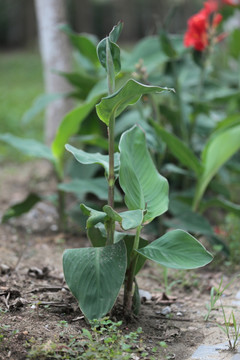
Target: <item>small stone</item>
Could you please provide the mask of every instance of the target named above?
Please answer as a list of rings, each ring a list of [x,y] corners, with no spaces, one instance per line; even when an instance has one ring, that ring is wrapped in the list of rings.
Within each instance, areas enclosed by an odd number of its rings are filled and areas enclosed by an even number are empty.
[[[54,232],[58,230],[58,229],[57,225],[54,224],[50,226],[51,231],[55,231]]]
[[[150,301],[152,298],[152,294],[150,292],[140,289],[139,290],[139,294],[140,298],[144,300],[145,301]]]
[[[168,306],[166,307],[161,310],[161,314],[165,316],[166,315],[171,313],[171,308],[172,307]]]
[[[181,317],[182,316],[183,316],[182,312],[177,312],[177,314],[176,315]]]

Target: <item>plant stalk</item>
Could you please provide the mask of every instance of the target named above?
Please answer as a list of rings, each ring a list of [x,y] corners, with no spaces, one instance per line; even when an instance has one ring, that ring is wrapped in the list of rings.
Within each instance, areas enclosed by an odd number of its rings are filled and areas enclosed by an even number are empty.
[[[125,282],[124,287],[124,310],[126,314],[130,314],[132,310],[132,304],[133,286],[135,275],[136,266],[139,255],[135,253],[134,254],[134,250],[138,250],[139,244],[140,234],[142,226],[140,225],[137,229],[134,241],[133,250],[133,254],[130,264],[126,272]]]
[[[67,217],[65,211],[65,192],[61,190],[58,190],[57,193],[57,198],[58,196],[57,203],[58,223],[58,227],[59,231],[66,231],[67,229]],[[55,166],[57,181],[58,184],[62,183],[63,179],[63,172],[62,167],[60,162],[57,162],[59,163]]]
[[[110,119],[108,129],[108,141],[109,163],[108,186],[108,205],[114,208],[114,186],[115,182],[114,167],[114,139],[115,117],[114,112]],[[110,48],[109,40],[107,40],[106,45],[106,59],[107,69],[108,91],[108,95],[112,95],[115,90],[115,81],[114,66]],[[106,225],[107,235],[107,245],[114,244],[115,221],[111,218]]]

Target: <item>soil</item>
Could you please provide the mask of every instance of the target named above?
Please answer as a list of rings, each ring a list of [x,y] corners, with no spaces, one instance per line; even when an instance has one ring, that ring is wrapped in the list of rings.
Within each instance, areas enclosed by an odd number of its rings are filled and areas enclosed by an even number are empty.
[[[37,205],[27,214],[1,225],[0,230],[0,359],[26,360],[31,342],[45,343],[73,335],[79,334],[82,328],[88,328],[75,300],[70,293],[64,281],[61,259],[65,248],[88,246],[88,242],[84,234],[75,225],[70,233],[58,233],[56,223],[56,213],[53,206],[42,202]],[[149,352],[161,341],[165,341],[167,345],[165,352],[159,350],[152,358],[159,359],[167,358],[180,360],[189,359],[201,343],[216,344],[226,341],[226,335],[217,327],[217,322],[224,323],[221,311],[215,311],[209,321],[205,323],[206,304],[210,299],[210,290],[212,286],[217,286],[223,275],[223,284],[228,283],[235,275],[234,273],[226,275],[210,266],[196,271],[169,272],[170,295],[166,296],[162,273],[162,269],[158,266],[147,263],[138,277],[139,288],[147,292],[143,294],[140,315],[127,323],[123,321],[122,332],[135,331],[138,327],[142,327],[143,332],[141,336],[145,347]],[[20,165],[12,165],[2,166],[0,177],[0,200],[1,206],[0,217],[10,205],[23,199],[29,191],[36,191],[43,195],[49,195],[56,185],[48,164],[44,160]],[[235,282],[224,292],[223,303],[233,309],[233,301],[240,288],[239,282]],[[113,320],[119,320],[117,313],[119,305],[113,312]],[[140,353],[133,359],[141,359]],[[63,325],[68,324],[63,333]],[[239,320],[239,306],[237,310]]]

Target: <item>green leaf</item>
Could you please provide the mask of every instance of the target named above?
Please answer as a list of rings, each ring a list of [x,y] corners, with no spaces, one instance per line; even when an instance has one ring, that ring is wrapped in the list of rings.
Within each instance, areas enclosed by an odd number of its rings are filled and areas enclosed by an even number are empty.
[[[102,165],[105,170],[107,175],[109,172],[109,156],[107,155],[103,155],[99,153],[88,153],[80,149],[78,149],[68,144],[65,146],[67,150],[73,154],[76,160],[82,164],[97,164]],[[119,168],[119,160],[120,156],[119,152],[114,154],[115,174],[117,175]]]
[[[103,247],[106,245],[107,235],[105,231],[104,234],[101,228],[97,226],[92,226],[94,227],[90,227],[87,232],[88,239],[90,240],[94,248],[95,247]]]
[[[115,43],[117,42],[119,38],[122,31],[123,26],[123,22],[121,21],[119,21],[117,25],[114,26],[109,35],[110,42],[111,41]]]
[[[98,177],[100,178],[84,179],[75,179],[67,183],[63,183],[58,185],[58,188],[63,191],[73,193],[82,198],[87,194],[89,193],[93,194],[97,197],[102,200],[107,200],[108,198],[108,185],[105,177]],[[115,190],[115,201],[121,202],[122,198],[122,197],[120,193],[116,187]]]
[[[49,147],[40,142],[37,141],[33,139],[28,139],[17,137],[11,134],[5,133],[7,134],[4,134],[0,135],[0,141],[2,141],[13,147],[22,153],[28,156],[38,158],[43,158],[48,160],[54,163],[55,161],[54,157]]]
[[[13,205],[6,210],[2,217],[2,223],[3,223],[7,222],[10,218],[15,217],[21,216],[22,214],[26,213],[31,210],[32,207],[37,203],[43,200],[42,199],[39,195],[38,195],[34,193],[31,193],[27,195],[27,196],[23,201]]]
[[[123,239],[125,243],[127,251],[127,267],[129,267],[131,259],[132,259],[133,250],[135,235],[126,234]],[[135,276],[139,272],[145,263],[146,261],[146,257],[139,254],[135,270]],[[147,240],[140,237],[139,242],[139,249],[141,249],[148,245],[149,243]]]
[[[65,149],[65,145],[69,138],[77,133],[82,122],[91,111],[98,100],[98,96],[89,102],[84,103],[68,113],[63,119],[58,129],[55,137],[52,144],[52,151],[55,157],[59,159],[63,156]]]
[[[227,161],[239,150],[240,146],[240,125],[236,125],[229,128],[224,128],[217,131],[210,138],[205,146],[202,155],[202,159],[203,171],[201,177],[199,178],[194,200],[194,209],[196,209],[209,183],[216,174],[221,166]]]
[[[173,46],[169,36],[168,35],[165,30],[162,29],[160,33],[160,37],[161,45],[163,51],[168,57],[172,59],[176,58],[177,54],[177,53]]]
[[[66,281],[71,291],[78,301],[81,310],[88,320],[98,319],[106,315],[111,309],[118,295],[124,280],[127,262],[126,250],[124,241],[119,241],[118,243],[109,246],[92,248],[73,249],[65,250],[63,257],[63,268]]]
[[[156,217],[164,213],[168,208],[168,183],[166,179],[158,173],[146,146],[146,141],[144,133],[138,126],[135,126],[124,133],[121,138],[119,146],[120,150],[120,170],[119,179],[121,187],[125,194],[125,201],[129,210],[135,210],[139,209],[148,211],[147,212],[144,217],[144,222],[151,221]]]
[[[66,94],[62,93],[58,93],[60,94],[43,94],[37,97],[34,101],[30,109],[27,110],[24,114],[22,118],[22,122],[26,125],[27,124],[36,116],[41,112],[52,102],[66,96]]]
[[[132,302],[133,302],[132,306],[133,312],[135,315],[138,315],[140,311],[141,304],[141,300],[139,292],[138,283],[137,285],[136,277],[134,281],[135,284],[133,297]]]
[[[162,50],[160,42],[158,36],[147,36],[138,42],[134,48],[128,53],[124,54],[122,62],[122,70],[127,72],[131,72],[135,71],[135,65],[141,61],[143,65],[147,69],[147,73],[151,73],[155,71],[164,63],[168,61],[168,58]]]
[[[112,219],[120,223],[120,224],[123,229],[123,230],[127,230],[136,228],[142,224],[143,218],[143,210],[133,210],[117,213],[114,209],[107,205],[106,204],[103,208],[104,212]]]
[[[169,149],[176,158],[184,165],[193,170],[196,174],[198,176],[200,175],[202,168],[201,164],[189,147],[187,145],[174,135],[170,133],[153,121],[151,121],[151,125],[153,126],[156,131],[156,132],[167,145]]]
[[[79,98],[84,99],[85,99],[91,90],[95,85],[96,84],[98,79],[96,77],[92,76],[91,76],[85,72],[80,72],[70,73],[58,71],[54,72],[60,75],[67,79],[69,83],[77,87],[77,94]]]
[[[240,44],[240,29],[238,28],[237,28],[230,34],[229,41],[230,39],[229,47],[230,53],[235,59],[239,59],[240,53],[239,42]]]
[[[87,227],[88,229],[99,223],[103,223],[107,216],[105,212],[103,212],[90,208],[83,204],[81,204],[80,207],[84,215],[90,216],[89,217],[87,221]]]
[[[121,33],[123,24],[120,22],[115,26],[114,27],[108,37],[105,38],[101,41],[100,42],[97,47],[97,52],[98,58],[101,64],[106,70],[109,66],[109,64],[107,60],[108,56],[107,55],[107,47],[109,46],[111,61],[115,74],[119,73],[121,69],[120,50],[120,49],[116,43],[120,34]]]
[[[118,116],[125,110],[127,106],[134,104],[140,99],[142,95],[152,93],[160,93],[164,91],[173,91],[173,89],[168,88],[164,88],[157,86],[150,86],[142,84],[130,78],[123,87],[113,94],[107,97],[102,98],[101,102],[96,106],[97,113],[100,119],[108,126],[110,119],[113,115]]]
[[[212,261],[212,255],[205,249],[201,243],[197,241],[194,237],[187,233],[181,230],[174,230],[167,233],[142,249],[137,250],[137,253],[141,254],[147,258],[156,262],[164,266],[177,269],[191,269],[201,267],[207,264]]]
[[[201,212],[205,211],[209,208],[213,207],[222,208],[228,211],[229,212],[236,214],[238,216],[240,216],[240,205],[227,200],[227,199],[222,198],[218,197],[220,198],[214,198],[204,201],[201,202],[200,206],[200,210]]]
[[[66,25],[61,25],[60,29],[65,32],[68,36],[72,44],[76,47],[79,52],[87,58],[96,66],[98,65],[98,60],[96,52],[96,46],[95,41],[94,41],[92,36],[87,34],[77,34],[73,32],[69,26],[65,24]]]
[[[182,201],[185,201],[181,197],[177,197],[171,196],[170,201],[169,212],[175,217],[172,219],[164,219],[164,224],[170,228],[180,229],[193,233],[198,234],[202,234],[208,236],[214,235],[214,232],[208,220],[202,215],[198,213],[192,211],[190,206]]]

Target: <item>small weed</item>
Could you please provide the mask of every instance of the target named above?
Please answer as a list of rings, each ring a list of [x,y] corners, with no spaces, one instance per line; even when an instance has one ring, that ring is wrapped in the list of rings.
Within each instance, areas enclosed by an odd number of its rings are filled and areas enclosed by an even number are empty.
[[[221,305],[221,307],[224,319],[224,326],[217,324],[218,327],[226,334],[229,345],[229,350],[234,351],[236,350],[236,346],[238,342],[240,335],[240,325],[237,325],[236,319],[233,310],[231,313],[228,319],[227,321],[227,319],[223,305]]]
[[[133,358],[133,354],[137,353],[139,359],[148,359],[152,360],[157,359],[151,355],[156,354],[161,347],[164,351],[167,345],[163,342],[152,349],[150,354],[144,345],[140,336],[142,332],[142,328],[138,328],[135,332],[131,332],[127,334],[123,334],[121,328],[122,322],[113,322],[107,317],[100,320],[94,320],[90,322],[91,330],[84,328],[79,336],[70,336],[68,343],[62,343],[57,340],[55,341],[49,340],[45,343],[37,344],[35,339],[30,339],[26,345],[26,347],[30,347],[27,358],[30,359],[37,359],[39,360],[51,358],[51,359],[92,360],[98,359],[105,360],[112,359],[127,360]],[[58,326],[68,326],[68,323],[64,321],[60,321]]]
[[[208,320],[211,312],[217,308],[216,306],[215,306],[217,302],[221,297],[226,289],[234,282],[239,275],[235,276],[230,282],[229,281],[225,287],[222,287],[223,278],[222,277],[219,285],[216,289],[216,287],[212,287],[210,293],[210,301],[207,305],[206,303],[207,313],[204,319],[206,321]]]

